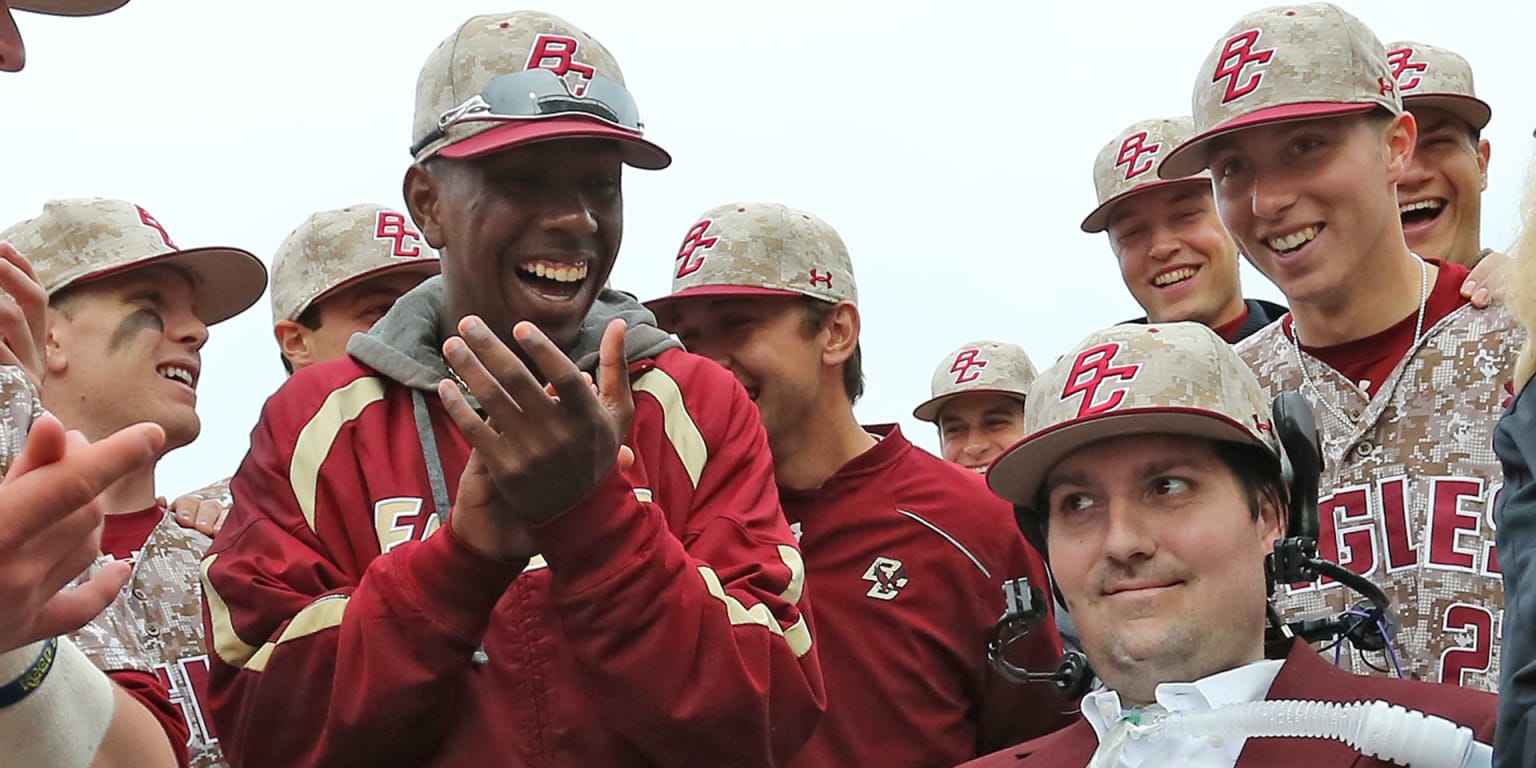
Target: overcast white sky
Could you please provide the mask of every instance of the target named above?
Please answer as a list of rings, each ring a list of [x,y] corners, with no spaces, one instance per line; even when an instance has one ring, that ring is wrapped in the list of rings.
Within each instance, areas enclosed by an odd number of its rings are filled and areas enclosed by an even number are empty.
[[[754,3],[551,0],[540,6],[588,30],[617,56],[652,136],[675,155],[672,169],[628,172],[626,233],[613,283],[646,299],[666,293],[677,243],[700,211],[733,199],[777,201],[815,212],[836,226],[851,249],[861,294],[868,393],[856,410],[864,422],[898,421],[918,444],[936,450],[933,428],[909,417],[942,354],[971,339],[1019,342],[1042,368],[1089,331],[1141,313],[1122,286],[1104,237],[1081,234],[1076,225],[1095,203],[1090,171],[1095,152],[1123,126],[1141,118],[1186,113],[1195,71],[1218,36],[1245,11],[1267,4],[1208,0],[1035,2],[952,0],[912,3],[781,0]],[[362,201],[400,206],[416,74],[424,56],[464,18],[513,6],[454,0],[271,0],[259,3],[134,0],[108,17],[64,19],[17,13],[30,58],[23,74],[0,76],[5,157],[0,166],[0,227],[33,215],[49,197],[102,196],[130,198],[154,213],[183,247],[218,244],[245,247],[267,261],[282,238],[310,212]],[[1387,42],[1404,37],[1449,47],[1472,61],[1480,95],[1493,105],[1491,181],[1484,202],[1484,243],[1501,249],[1512,239],[1536,115],[1527,56],[1536,5],[1528,0],[1353,0],[1342,3]],[[283,380],[265,298],[248,313],[213,329],[199,389],[203,437],[161,462],[159,491],[173,495],[230,474],[240,462],[262,402]],[[1245,266],[1247,295],[1278,299],[1277,290]]]

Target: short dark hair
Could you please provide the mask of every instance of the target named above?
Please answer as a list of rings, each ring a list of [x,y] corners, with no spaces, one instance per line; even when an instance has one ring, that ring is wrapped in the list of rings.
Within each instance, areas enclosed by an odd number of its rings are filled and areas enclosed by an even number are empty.
[[[298,324],[310,330],[319,330],[322,324],[321,314],[317,303],[311,303],[294,319]],[[280,352],[281,361],[286,371],[289,375],[293,374],[294,370],[288,358]]]
[[[801,302],[804,313],[801,328],[802,335],[808,339],[813,337],[827,326],[837,304],[803,295]],[[855,348],[852,354],[843,364],[843,382],[845,393],[851,402],[856,402],[864,392],[865,383],[862,368],[861,342],[856,342]]]

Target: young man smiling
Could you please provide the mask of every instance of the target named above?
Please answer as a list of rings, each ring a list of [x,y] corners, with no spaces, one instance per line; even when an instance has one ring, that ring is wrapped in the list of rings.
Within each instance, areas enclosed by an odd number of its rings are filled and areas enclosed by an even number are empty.
[[[1311,402],[1324,437],[1320,546],[1325,558],[1384,583],[1399,612],[1398,661],[1415,678],[1496,690],[1498,677],[1499,625],[1503,596],[1494,546],[1492,508],[1502,477],[1489,445],[1523,333],[1503,305],[1476,310],[1458,293],[1468,274],[1465,266],[1415,257],[1404,241],[1396,188],[1410,166],[1417,135],[1416,120],[1403,111],[1384,48],[1358,19],[1329,4],[1269,8],[1246,16],[1218,41],[1196,80],[1193,103],[1198,134],[1165,158],[1159,173],[1172,178],[1210,167],[1219,215],[1252,262],[1286,294],[1292,314],[1237,347],[1269,392],[1297,389]],[[1292,615],[1347,608],[1351,599],[1337,582],[1293,591],[1284,606]],[[1356,670],[1367,669],[1365,656],[1350,655]]]
[[[201,429],[196,408],[201,349],[208,339],[208,326],[238,314],[257,300],[265,287],[265,268],[249,252],[226,248],[179,249],[161,224],[143,208],[121,200],[50,200],[37,217],[13,226],[0,235],[30,255],[49,300],[41,399],[66,426],[95,441],[141,421],[157,424],[166,436],[159,456],[193,442]],[[207,661],[199,615],[198,564],[209,538],[179,526],[156,497],[153,464],[115,482],[100,498],[107,515],[101,538],[101,552],[133,567],[128,586],[116,599],[128,609],[126,626],[108,612],[76,635],[76,642],[161,721],[180,760],[201,768],[223,765],[215,736],[207,729],[201,706]]]
[[[1343,743],[1321,739],[1184,735],[1125,740],[1130,730],[1169,715],[1193,715],[1231,705],[1270,700],[1335,702],[1384,701],[1444,718],[1473,729],[1478,740],[1491,743],[1496,698],[1486,693],[1418,682],[1357,677],[1330,665],[1301,640],[1268,642],[1266,558],[1286,531],[1288,492],[1268,399],[1246,365],[1222,339],[1200,324],[1123,325],[1090,335],[1036,380],[1027,403],[1027,437],[995,463],[987,483],[1018,508],[1020,524],[1046,552],[1057,587],[1074,617],[1090,665],[1103,684],[1082,700],[1082,720],[1054,734],[968,764],[968,768],[1027,766],[1078,768],[1090,764],[1127,768],[1179,765],[1248,768],[1271,765],[1349,768],[1387,766]]]
[[[313,213],[287,236],[273,257],[271,301],[274,335],[280,348],[282,363],[289,374],[304,367],[344,356],[346,345],[354,333],[366,333],[403,294],[440,270],[437,257],[404,215],[381,205],[363,204]],[[177,498],[170,506],[178,521],[211,536],[219,531],[230,507],[229,477]]]
[[[1414,116],[1418,129],[1416,145],[1406,173],[1398,184],[1398,200],[1408,248],[1422,257],[1447,261],[1469,267],[1474,266],[1484,253],[1480,238],[1481,196],[1486,187],[1491,146],[1480,134],[1491,118],[1491,107],[1475,95],[1472,68],[1462,56],[1446,49],[1410,41],[1398,41],[1387,46],[1387,55],[1404,107]]]
[[[1106,231],[1127,289],[1147,313],[1146,322],[1194,321],[1207,325],[1233,344],[1255,333],[1284,314],[1285,308],[1270,302],[1242,297],[1238,266],[1238,248],[1218,217],[1207,174],[1172,180],[1159,179],[1157,169],[1164,157],[1195,133],[1190,117],[1148,119],[1130,125],[1101,149],[1094,163],[1094,181],[1099,204],[1080,224],[1084,233]]]
[[[803,609],[804,566],[778,505],[765,438],[750,400],[725,370],[680,348],[635,301],[604,287],[617,254],[622,226],[621,166],[662,169],[671,158],[646,137],[612,54],[586,33],[549,14],[521,11],[470,18],[429,55],[418,80],[413,156],[403,187],[414,223],[440,254],[442,273],[402,298],[367,335],[352,338],[347,357],[300,370],[269,400],[233,486],[234,508],[204,563],[215,719],[228,752],[249,765],[765,766],[785,764],[808,738],[823,708],[822,682]]]
[[[852,408],[863,389],[857,288],[847,248],[833,228],[815,215],[773,203],[731,203],[707,210],[687,231],[673,267],[672,293],[648,304],[691,350],[717,361],[736,376],[756,403],[766,430],[785,515],[795,528],[806,561],[807,584],[816,596],[815,629],[826,681],[828,711],[805,749],[790,765],[798,768],[948,766],[1060,726],[1065,706],[1048,685],[1016,686],[994,674],[984,652],[1004,605],[1002,581],[1023,575],[1036,585],[1046,584],[1044,568],[1014,527],[1010,509],[989,495],[977,476],[912,446],[895,425],[860,426]],[[1040,633],[1023,645],[1017,663],[1040,669],[1055,664],[1062,648],[1049,615]]]
[[[948,354],[935,369],[931,379],[931,397],[913,409],[913,417],[938,425],[942,455],[945,460],[976,472],[983,472],[994,458],[1023,436],[1023,408],[1029,385],[1036,376],[1035,366],[1021,347],[1004,342],[976,341],[964,345]]]

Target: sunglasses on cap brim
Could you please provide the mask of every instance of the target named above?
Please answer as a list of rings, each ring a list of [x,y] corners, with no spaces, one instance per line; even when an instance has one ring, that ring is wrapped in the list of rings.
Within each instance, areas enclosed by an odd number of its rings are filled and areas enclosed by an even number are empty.
[[[637,134],[643,134],[643,124],[632,96],[622,84],[601,75],[586,78],[579,95],[573,94],[564,78],[549,69],[535,68],[501,75],[491,80],[482,91],[439,117],[437,127],[410,148],[411,154],[416,155],[425,147],[445,137],[448,129],[454,125],[473,122],[501,122],[517,120],[532,120],[561,116],[586,115]]]

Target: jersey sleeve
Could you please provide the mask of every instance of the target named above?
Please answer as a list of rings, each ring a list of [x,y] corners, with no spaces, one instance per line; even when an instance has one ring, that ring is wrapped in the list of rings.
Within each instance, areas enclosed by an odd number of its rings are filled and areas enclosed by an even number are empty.
[[[169,692],[156,676],[150,673],[136,670],[110,671],[109,677],[152,715],[164,731],[180,768],[188,768],[190,764],[188,745],[190,730],[189,726],[183,719],[178,708],[172,703]]]
[[[425,541],[408,543],[376,557],[364,557],[348,545],[365,532],[339,529],[346,517],[333,512],[367,504],[364,475],[348,445],[348,430],[340,429],[333,444],[314,451],[312,432],[302,434],[316,408],[310,405],[299,424],[281,390],[268,404],[252,436],[251,450],[232,482],[234,504],[225,528],[202,562],[205,629],[210,651],[210,708],[225,754],[235,766],[415,765],[437,745],[487,625],[494,605],[523,565],[484,560],[458,541],[446,527]],[[366,404],[341,404],[341,414],[357,414]],[[331,396],[319,411],[338,405]],[[310,482],[324,472],[324,483]]]
[[[538,531],[552,573],[557,610],[602,717],[659,765],[781,766],[804,745],[825,707],[822,679],[807,624],[803,562],[780,509],[767,442],[754,406],[728,371],[688,354],[680,370],[653,369],[635,379],[638,420],[631,434],[647,470],[647,487],[639,487],[632,476],[613,471],[592,495]]]

